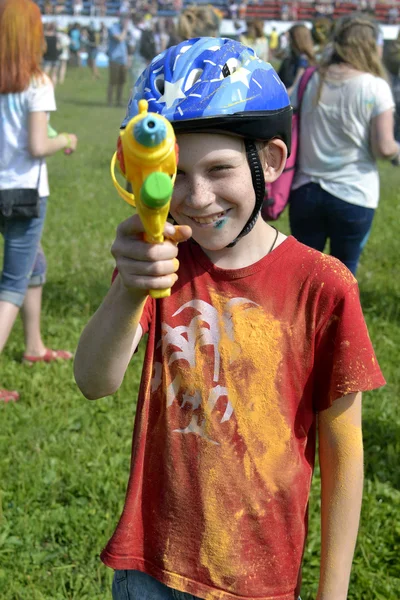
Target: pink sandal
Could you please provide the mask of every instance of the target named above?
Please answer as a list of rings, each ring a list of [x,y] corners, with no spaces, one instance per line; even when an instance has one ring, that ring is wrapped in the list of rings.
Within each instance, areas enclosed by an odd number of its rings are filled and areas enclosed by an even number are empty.
[[[46,349],[45,354],[40,356],[32,356],[24,355],[22,361],[26,364],[31,366],[35,363],[39,362],[43,362],[48,363],[59,360],[69,360],[73,358],[73,354],[68,351],[64,350],[58,350]]]
[[[20,396],[18,392],[16,391],[11,391],[4,389],[0,389],[0,402],[5,402],[5,403],[18,401]]]

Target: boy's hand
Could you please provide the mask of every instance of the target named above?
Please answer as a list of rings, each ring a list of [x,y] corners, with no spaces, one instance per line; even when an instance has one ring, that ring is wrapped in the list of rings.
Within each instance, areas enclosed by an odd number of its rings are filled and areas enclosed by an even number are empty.
[[[71,133],[69,134],[70,142],[70,147],[73,152],[76,151],[78,142],[78,139],[76,135]]]
[[[150,244],[143,240],[144,227],[138,215],[134,215],[118,225],[116,238],[110,251],[115,259],[118,270],[123,283],[128,290],[135,291],[141,291],[145,296],[149,289],[162,289],[171,288],[178,278],[176,272],[180,266],[176,257],[178,253],[177,244],[190,238],[192,233],[189,226],[174,226],[166,221],[164,229],[165,242],[161,244]]]

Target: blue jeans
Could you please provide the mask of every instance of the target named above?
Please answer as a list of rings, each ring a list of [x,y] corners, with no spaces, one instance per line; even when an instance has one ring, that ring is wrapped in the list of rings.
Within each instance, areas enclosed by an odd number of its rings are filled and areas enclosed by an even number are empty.
[[[289,215],[291,232],[296,239],[304,244],[322,252],[328,238],[330,242],[330,254],[345,264],[351,272],[355,275],[361,253],[369,237],[375,210],[351,204],[334,196],[323,189],[316,183],[309,183],[291,192],[290,198]]]
[[[152,577],[142,572],[134,570],[117,570],[115,572],[112,587],[112,594],[113,600],[199,600],[195,596],[175,590],[166,586]]]
[[[0,281],[0,301],[7,301],[21,308],[28,287],[42,286],[46,278],[46,260],[40,242],[44,224],[47,206],[47,198],[40,198],[40,213],[38,218],[28,219],[4,219],[0,214],[0,232],[4,238],[4,258]]]
[[[112,589],[112,594],[113,600],[200,600],[191,594],[181,592],[168,587],[161,583],[157,580],[146,574],[139,571],[131,570],[117,570],[114,574]]]

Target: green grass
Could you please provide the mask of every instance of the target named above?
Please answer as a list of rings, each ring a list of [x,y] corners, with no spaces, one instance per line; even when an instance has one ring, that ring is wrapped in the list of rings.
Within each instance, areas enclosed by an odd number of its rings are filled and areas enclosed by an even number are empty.
[[[1,384],[21,391],[20,403],[0,407],[0,445],[1,459],[0,482],[0,600],[109,600],[112,572],[103,566],[98,555],[113,530],[122,508],[129,467],[131,437],[140,369],[130,369],[120,390],[114,397],[91,402],[85,400],[75,386],[71,364],[36,365],[33,369],[21,366],[22,330],[18,322],[1,357]],[[122,114],[121,109],[110,109],[105,106],[106,72],[98,83],[91,80],[89,71],[71,71],[65,85],[57,89],[58,112],[51,119],[56,130],[77,132],[80,150],[70,157],[60,154],[49,159],[51,195],[43,242],[48,260],[48,280],[44,295],[43,328],[48,346],[74,349],[84,325],[97,307],[109,285],[113,262],[109,251],[117,224],[130,213],[130,209],[115,193],[109,173],[109,162],[114,149]],[[353,600],[396,600],[400,589],[400,470],[398,465],[400,452],[400,371],[399,367],[400,325],[400,274],[398,264],[400,229],[399,171],[382,164],[382,197],[370,240],[362,258],[359,274],[362,301],[372,340],[388,383],[384,389],[364,395],[364,418],[366,478],[361,527],[354,564],[349,598]],[[318,471],[314,480],[311,500],[310,533],[304,561],[302,600],[314,599],[318,578],[319,554]],[[288,234],[287,216],[278,225]]]

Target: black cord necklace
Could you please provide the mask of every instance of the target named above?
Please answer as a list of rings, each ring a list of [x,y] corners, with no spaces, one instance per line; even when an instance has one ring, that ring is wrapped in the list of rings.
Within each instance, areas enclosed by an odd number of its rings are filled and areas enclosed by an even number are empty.
[[[270,254],[274,248],[277,240],[278,238],[279,233],[277,229],[272,225],[270,225],[275,231],[276,232],[275,237],[271,246],[267,254]]]

